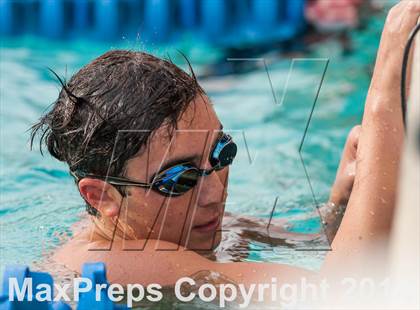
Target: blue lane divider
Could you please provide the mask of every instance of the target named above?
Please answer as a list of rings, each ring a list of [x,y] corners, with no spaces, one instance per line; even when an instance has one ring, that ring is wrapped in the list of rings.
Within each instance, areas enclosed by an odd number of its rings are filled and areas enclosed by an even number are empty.
[[[93,309],[102,310],[108,310],[127,309],[127,307],[120,305],[114,304],[108,297],[106,291],[109,285],[106,278],[106,269],[104,263],[84,263],[82,270],[82,278],[87,278],[91,280],[93,288],[98,284],[104,284],[107,286],[100,291],[100,303],[96,299],[96,293],[94,289],[90,290],[89,292],[79,294],[78,310],[89,310]]]
[[[0,292],[0,310],[72,310],[69,305],[61,301],[56,302],[48,301],[45,293],[41,295],[37,296],[38,292],[45,291],[47,287],[51,293],[51,297],[49,300],[53,300],[54,285],[52,276],[47,273],[30,271],[29,267],[25,266],[16,265],[14,266],[6,266],[2,281],[2,286]],[[78,310],[117,310],[128,309],[126,306],[113,303],[109,298],[106,292],[109,285],[106,276],[106,269],[104,263],[85,263],[82,269],[82,278],[91,280],[92,288],[87,292],[80,292],[78,297],[79,301],[77,307]],[[106,286],[100,292],[100,299],[96,300],[96,292],[95,287],[102,284]],[[81,281],[80,288],[86,288],[87,283]],[[43,297],[47,301],[40,301],[37,297]],[[27,286],[32,281],[31,289]]]
[[[118,32],[118,27],[119,23],[117,10],[118,0],[97,0],[95,5],[94,18],[95,23],[94,26],[94,37],[101,39],[105,39],[108,37],[113,39],[117,36]]]
[[[258,27],[260,31],[268,31],[276,29],[277,24],[280,20],[276,17],[283,12],[281,12],[280,2],[276,0],[253,0],[252,3],[252,10],[254,14],[255,23]]]
[[[10,310],[14,309],[25,310],[71,310],[70,306],[62,302],[39,301],[35,298],[37,293],[45,290],[47,286],[53,296],[53,277],[47,273],[30,271],[27,266],[15,265],[17,266],[7,266],[4,272],[2,284],[2,288],[0,292],[0,310]],[[32,281],[31,289],[29,289],[29,281]],[[14,293],[9,295],[9,289]],[[17,287],[19,292],[13,288]],[[42,297],[46,298],[44,293]]]
[[[54,38],[58,38],[62,37],[64,30],[64,8],[62,0],[46,0],[41,2],[40,3],[40,27],[41,33],[47,37]]]
[[[201,4],[202,28],[204,33],[211,39],[216,39],[216,41],[219,36],[223,36],[223,33],[228,31],[226,4],[223,0],[202,0]]]
[[[146,38],[155,41],[162,41],[168,38],[170,28],[171,24],[171,5],[170,1],[166,0],[145,0],[145,24],[144,31],[146,35]]]
[[[74,37],[84,37],[89,39],[108,40],[117,40],[127,36],[143,38],[148,42],[164,42],[175,39],[187,32],[210,42],[214,42],[218,44],[238,44],[250,42],[256,43],[272,40],[282,41],[291,39],[302,31],[305,26],[304,11],[306,0],[146,0],[27,0],[23,1],[9,0],[0,0],[0,35],[15,35],[30,33],[56,39],[64,39]]]
[[[12,11],[12,3],[9,1],[0,0],[0,34],[14,34],[13,15],[14,15]]]
[[[300,26],[304,26],[305,25],[301,22],[304,21],[304,12],[306,1],[307,0],[293,0],[295,1],[290,1],[286,7],[286,13],[287,19],[294,23],[300,24]]]
[[[88,27],[89,27],[88,21],[89,19],[89,11],[88,0],[74,0],[74,10],[78,13],[74,15],[74,22],[73,31],[79,32],[82,31]]]
[[[196,12],[197,8],[197,2],[194,0],[180,0],[180,8],[181,26],[186,29],[195,27],[197,24],[198,20]]]

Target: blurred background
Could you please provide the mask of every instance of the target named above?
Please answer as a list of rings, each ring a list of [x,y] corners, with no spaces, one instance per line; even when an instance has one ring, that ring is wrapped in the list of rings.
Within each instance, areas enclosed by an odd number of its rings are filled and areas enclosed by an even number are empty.
[[[57,98],[60,87],[47,68],[51,68],[67,80],[84,65],[110,49],[126,49],[149,52],[170,59],[183,68],[188,68],[183,54],[189,59],[202,85],[212,100],[223,124],[239,145],[238,159],[232,167],[227,210],[268,219],[275,203],[274,217],[288,219],[292,232],[311,233],[320,231],[320,219],[313,215],[317,206],[327,200],[346,137],[350,129],[360,121],[381,32],[387,11],[394,1],[346,0],[44,0],[0,0],[0,153],[1,167],[0,176],[1,266],[11,263],[29,264],[39,260],[72,234],[71,226],[85,215],[84,206],[65,165],[52,159],[49,155],[41,156],[37,150],[30,151],[28,143],[28,129]],[[254,239],[248,260],[281,262],[317,269],[329,245],[320,241],[313,245],[312,251],[300,251],[297,243],[286,243],[273,249]],[[236,237],[226,234],[233,243]]]

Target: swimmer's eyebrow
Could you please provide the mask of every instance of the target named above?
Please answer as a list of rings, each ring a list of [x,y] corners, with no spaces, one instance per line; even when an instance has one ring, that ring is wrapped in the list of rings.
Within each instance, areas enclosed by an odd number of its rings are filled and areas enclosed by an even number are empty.
[[[163,164],[159,170],[153,173],[155,174],[159,172],[181,163],[190,162],[200,162],[202,155],[197,153],[189,156],[179,157],[172,158],[171,160]],[[217,134],[212,142],[212,146],[213,146],[223,133],[222,130],[223,130],[223,126],[224,125],[220,124],[219,129],[214,131],[219,131],[219,133]]]

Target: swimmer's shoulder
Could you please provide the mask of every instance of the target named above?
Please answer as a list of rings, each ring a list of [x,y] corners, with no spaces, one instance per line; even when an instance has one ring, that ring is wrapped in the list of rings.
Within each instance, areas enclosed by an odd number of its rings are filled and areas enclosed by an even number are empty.
[[[181,278],[194,275],[202,271],[216,272],[236,283],[242,283],[246,284],[270,281],[272,277],[279,279],[279,283],[293,281],[301,277],[313,277],[314,273],[300,268],[272,263],[241,262],[237,263],[219,263],[211,261],[193,251],[182,248],[170,251],[156,250],[156,246],[165,247],[174,245],[156,240],[149,240],[149,244],[143,251],[123,250],[120,243],[106,251],[88,250],[88,245],[81,245],[76,243],[70,243],[55,254],[54,258],[71,270],[81,273],[81,267],[84,262],[104,262],[107,267],[107,277],[110,282],[125,285],[132,283],[137,283],[145,286],[150,284],[157,283],[163,286],[172,286]],[[139,240],[125,241],[125,246],[133,248],[140,245]],[[103,246],[104,243],[97,242],[96,246]]]
[[[163,286],[172,285],[180,278],[186,275],[191,275],[199,271],[209,269],[213,262],[193,251],[180,247],[175,248],[176,245],[168,242],[155,240],[123,240],[125,241],[117,240],[112,243],[106,240],[89,242],[81,238],[71,240],[65,244],[55,252],[52,258],[56,262],[64,265],[71,270],[80,274],[82,266],[86,262],[105,262],[107,269],[107,277],[111,283],[119,283],[125,285],[131,283],[138,283],[143,285],[147,285],[153,283],[158,283]]]

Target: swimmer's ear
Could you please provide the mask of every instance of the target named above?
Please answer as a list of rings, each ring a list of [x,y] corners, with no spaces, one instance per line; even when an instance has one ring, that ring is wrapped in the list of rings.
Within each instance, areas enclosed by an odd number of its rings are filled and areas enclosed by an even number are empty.
[[[78,183],[80,193],[84,199],[89,205],[97,210],[102,216],[109,217],[113,217],[118,216],[122,198],[121,194],[111,185],[101,180],[90,178],[82,178]]]

